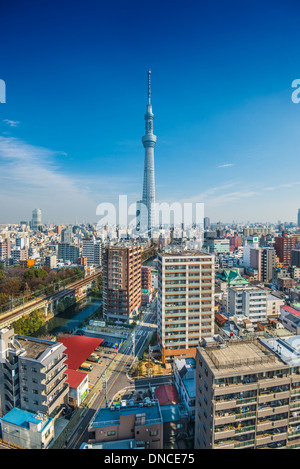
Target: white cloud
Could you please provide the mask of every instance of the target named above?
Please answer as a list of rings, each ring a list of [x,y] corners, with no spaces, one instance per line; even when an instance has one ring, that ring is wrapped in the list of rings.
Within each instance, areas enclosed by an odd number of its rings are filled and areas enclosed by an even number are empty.
[[[10,120],[8,119],[4,119],[3,122],[4,122],[11,127],[16,127],[21,123],[18,121]]]
[[[233,166],[235,165],[231,163],[226,163],[228,164],[225,164],[217,166],[217,168],[223,168]]]
[[[1,202],[0,215],[0,223],[15,223],[22,219],[30,220],[32,209],[38,206],[42,209],[44,222],[73,223],[78,216],[78,221],[92,222],[97,221],[96,210],[99,203],[106,201],[118,204],[118,194],[128,194],[128,198],[134,197],[133,192],[139,192],[140,181],[126,175],[91,175],[84,173],[76,175],[67,174],[62,169],[58,162],[65,153],[31,145],[17,138],[0,136],[0,198]],[[83,162],[83,170],[86,169]],[[132,193],[128,193],[128,187]]]

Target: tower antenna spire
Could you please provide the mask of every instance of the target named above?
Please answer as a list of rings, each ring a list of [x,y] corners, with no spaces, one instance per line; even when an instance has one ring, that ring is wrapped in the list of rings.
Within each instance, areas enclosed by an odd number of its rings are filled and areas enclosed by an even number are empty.
[[[151,70],[148,70],[148,103],[150,106],[151,102]]]

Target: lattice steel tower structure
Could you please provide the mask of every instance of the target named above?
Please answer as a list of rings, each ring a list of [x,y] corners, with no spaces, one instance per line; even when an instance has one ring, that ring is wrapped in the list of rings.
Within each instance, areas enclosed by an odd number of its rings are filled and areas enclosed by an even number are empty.
[[[154,114],[152,113],[151,96],[151,71],[148,69],[148,103],[146,109],[146,113],[144,117],[145,121],[145,134],[142,138],[142,142],[145,149],[144,172],[143,191],[141,213],[141,226],[142,230],[146,229],[149,237],[151,237],[152,230],[155,224],[155,184],[154,161],[154,149],[157,138],[153,133],[153,124]],[[143,211],[143,207],[147,209]]]

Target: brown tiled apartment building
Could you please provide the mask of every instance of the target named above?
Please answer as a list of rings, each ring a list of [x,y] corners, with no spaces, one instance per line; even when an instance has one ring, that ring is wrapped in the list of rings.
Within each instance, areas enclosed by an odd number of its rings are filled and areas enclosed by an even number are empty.
[[[141,246],[137,245],[114,245],[112,246],[107,246],[103,255],[103,312],[107,320],[113,320],[125,322],[130,322],[132,317],[138,310],[141,304]]]

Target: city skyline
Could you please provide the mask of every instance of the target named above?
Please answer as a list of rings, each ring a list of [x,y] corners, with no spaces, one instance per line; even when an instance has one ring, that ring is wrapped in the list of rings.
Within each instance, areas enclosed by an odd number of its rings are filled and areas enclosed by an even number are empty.
[[[96,1],[89,1],[90,9],[84,10],[79,3],[66,1],[59,7],[47,1],[41,5],[31,0],[32,9],[17,1],[17,11],[5,1],[2,7],[4,23],[0,33],[1,42],[5,44],[0,71],[0,79],[6,80],[7,102],[0,104],[0,194],[1,202],[0,223],[14,223],[31,218],[31,212],[37,205],[42,209],[44,222],[50,221],[54,223],[97,222],[96,208],[100,202],[117,203],[118,195],[126,194],[131,202],[141,199],[144,157],[141,141],[145,98],[145,74],[149,68],[153,73],[153,102],[156,112],[156,133],[159,137],[155,150],[156,200],[170,202],[204,202],[204,214],[214,222],[266,222],[275,223],[279,220],[296,223],[297,217],[300,180],[297,176],[297,157],[299,152],[300,106],[292,102],[292,82],[300,76],[297,60],[298,6],[293,2],[272,2],[272,8],[259,2],[238,6],[232,1],[224,5],[217,1],[218,8],[196,2],[154,2],[152,11],[135,1],[125,4],[121,0],[100,7]],[[150,36],[143,34],[147,28],[156,32]]]

